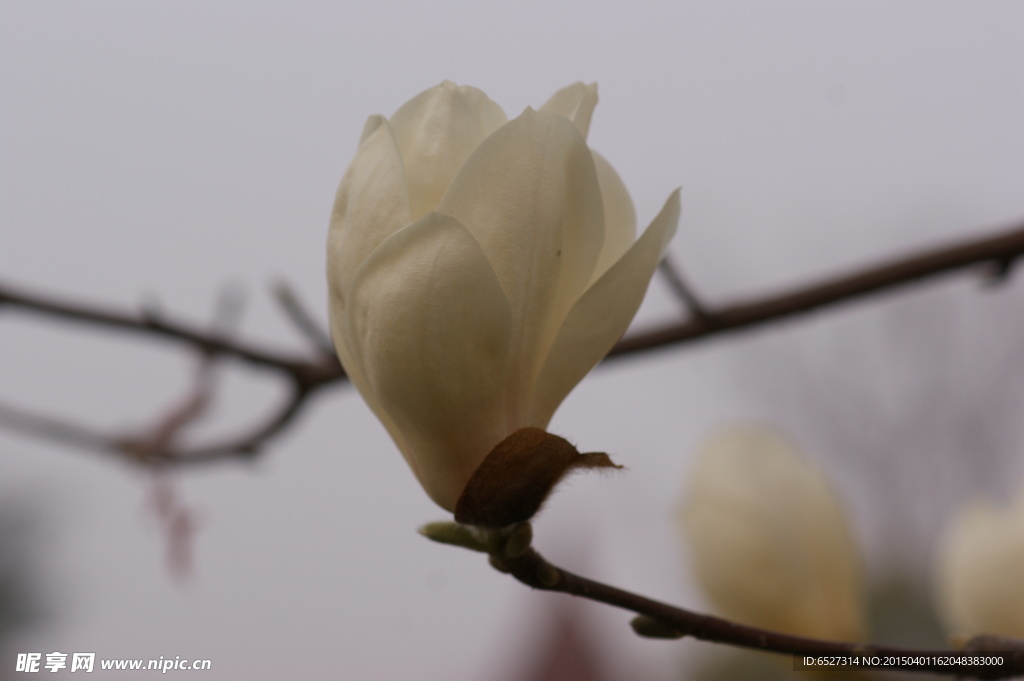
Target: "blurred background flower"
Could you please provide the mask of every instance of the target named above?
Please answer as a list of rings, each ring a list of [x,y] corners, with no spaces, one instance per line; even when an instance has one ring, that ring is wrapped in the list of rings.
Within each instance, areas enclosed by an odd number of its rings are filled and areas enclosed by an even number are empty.
[[[944,533],[937,564],[937,595],[945,622],[953,633],[970,635],[985,634],[1024,639],[1024,485],[1010,502],[1002,505],[986,500],[969,502],[957,510]]]
[[[697,581],[721,615],[740,622],[796,635],[839,640],[861,640],[865,634],[864,601],[860,561],[850,526],[840,503],[823,474],[810,465],[781,433],[765,425],[743,424],[721,430],[702,445],[687,479],[687,488],[678,516],[686,535]]]

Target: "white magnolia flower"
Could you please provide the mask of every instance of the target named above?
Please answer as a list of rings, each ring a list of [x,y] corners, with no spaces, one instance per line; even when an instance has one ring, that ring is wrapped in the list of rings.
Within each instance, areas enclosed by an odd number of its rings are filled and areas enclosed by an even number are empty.
[[[856,641],[865,633],[861,581],[857,552],[841,506],[822,474],[808,464],[785,438],[768,426],[746,425],[724,430],[704,444],[692,469],[688,492],[680,509],[680,520],[689,541],[696,578],[703,591],[724,616],[743,623],[797,635]]]
[[[558,92],[538,112],[528,108],[513,121],[480,90],[445,82],[407,101],[390,119],[372,115],[365,126],[358,152],[340,184],[332,217],[328,247],[331,331],[344,369],[393,438],[426,491],[441,507],[452,510],[467,480],[487,453],[509,434],[525,426],[545,427],[561,401],[623,334],[641,302],[653,272],[676,227],[679,210],[676,192],[641,237],[635,240],[635,209],[620,179],[608,162],[587,147],[586,137],[597,98],[595,85],[574,84]]]
[[[947,529],[940,550],[938,576],[938,594],[941,611],[949,629],[968,634],[987,634],[1024,639],[1024,489],[1021,490],[1011,504],[1001,507],[988,503],[976,502],[961,509]]]

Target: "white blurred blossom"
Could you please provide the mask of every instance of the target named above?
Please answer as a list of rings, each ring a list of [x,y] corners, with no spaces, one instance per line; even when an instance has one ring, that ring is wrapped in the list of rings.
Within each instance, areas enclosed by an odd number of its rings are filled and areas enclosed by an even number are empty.
[[[797,635],[844,640],[861,639],[865,632],[864,609],[858,554],[840,502],[822,474],[803,459],[794,446],[775,429],[759,425],[739,425],[720,431],[701,446],[678,515],[689,543],[695,577],[705,594],[723,616],[743,623]]]
[[[942,541],[938,563],[938,596],[941,613],[949,628],[964,634],[990,634],[1024,639],[1024,486],[1010,503],[1002,506],[979,500],[960,509],[947,528]]]

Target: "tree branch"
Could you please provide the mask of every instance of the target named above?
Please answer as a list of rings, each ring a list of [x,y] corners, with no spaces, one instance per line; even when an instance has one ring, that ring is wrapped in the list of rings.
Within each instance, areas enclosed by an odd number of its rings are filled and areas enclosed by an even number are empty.
[[[134,314],[85,303],[75,303],[26,292],[0,282],[0,310],[7,305],[31,313],[133,333],[147,334],[153,337],[186,344],[212,356],[231,357],[257,367],[291,374],[297,381],[317,384],[341,380],[345,375],[335,358],[311,360],[298,356],[268,350],[254,345],[227,340],[220,332],[209,332],[187,324],[170,320],[157,312],[144,310],[141,314]]]
[[[209,331],[168,320],[150,311],[137,315],[86,304],[70,303],[20,291],[0,283],[0,311],[6,305],[29,312],[90,325],[143,334],[191,346],[202,357],[195,391],[171,413],[160,417],[155,428],[147,429],[143,436],[108,434],[58,418],[33,413],[17,407],[0,403],[0,423],[14,430],[83,448],[110,453],[144,465],[177,465],[216,461],[258,453],[266,442],[284,430],[304,407],[309,397],[323,386],[343,381],[345,376],[336,358],[320,354],[314,359],[288,355],[232,340],[229,335],[236,320],[240,303],[236,297],[226,296]],[[288,395],[268,418],[239,435],[215,443],[189,448],[178,447],[173,436],[196,417],[209,398],[209,383],[213,362],[226,358],[233,358],[263,370],[269,370],[285,378],[290,387]]]
[[[153,311],[132,313],[25,292],[0,281],[0,312],[14,310],[151,337],[186,345],[212,359],[232,358],[259,369],[282,375],[291,386],[287,397],[271,415],[238,436],[186,450],[169,450],[159,457],[161,462],[177,464],[214,461],[256,453],[270,439],[286,429],[320,388],[347,380],[337,359],[326,355],[328,344],[321,329],[293,297],[285,306],[290,318],[313,343],[316,352],[311,356],[279,352],[246,342],[226,338],[224,334],[169,319]],[[688,307],[692,317],[685,322],[669,324],[655,330],[627,336],[614,347],[606,360],[662,347],[678,345],[795,316],[868,295],[891,290],[965,268],[987,265],[990,283],[1006,280],[1016,262],[1024,253],[1024,223],[1002,233],[958,242],[945,247],[929,250],[772,295],[757,297],[717,307],[699,302],[670,265],[662,268],[677,295]],[[0,421],[22,431],[90,448],[108,449],[111,441],[124,444],[87,428],[10,407],[1,407]]]
[[[872,644],[829,641],[789,635],[731,622],[720,618],[691,612],[577,575],[552,565],[530,546],[517,545],[511,550],[513,557],[501,546],[491,556],[492,565],[534,589],[565,593],[620,608],[649,618],[675,634],[674,639],[688,636],[701,640],[781,654],[804,655],[904,657],[948,656],[973,653],[1000,654],[1004,657],[1004,665],[970,667],[929,663],[918,665],[880,665],[880,668],[892,668],[904,671],[935,673],[961,677],[970,676],[987,679],[1002,679],[1024,674],[1024,642],[998,638],[998,651],[991,647],[992,637],[978,637],[975,644],[969,641],[965,650],[921,651]]]
[[[887,291],[958,270],[979,265],[990,265],[989,280],[1000,281],[1006,277],[1014,264],[1024,253],[1024,225],[1019,225],[1008,231],[979,239],[961,241],[946,247],[930,250],[838,276],[780,293],[718,307],[701,307],[702,313],[685,322],[626,337],[615,346],[608,356],[623,356],[650,349],[689,342],[794,316],[871,294]]]

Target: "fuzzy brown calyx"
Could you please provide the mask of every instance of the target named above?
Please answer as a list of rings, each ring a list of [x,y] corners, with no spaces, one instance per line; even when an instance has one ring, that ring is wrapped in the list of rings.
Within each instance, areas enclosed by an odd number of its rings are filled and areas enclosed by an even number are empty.
[[[460,523],[485,527],[502,527],[529,520],[535,515],[556,485],[571,471],[579,469],[618,468],[605,453],[581,453],[565,439],[534,427],[527,427],[515,431],[495,446],[475,471],[463,490],[455,508],[455,519]]]

